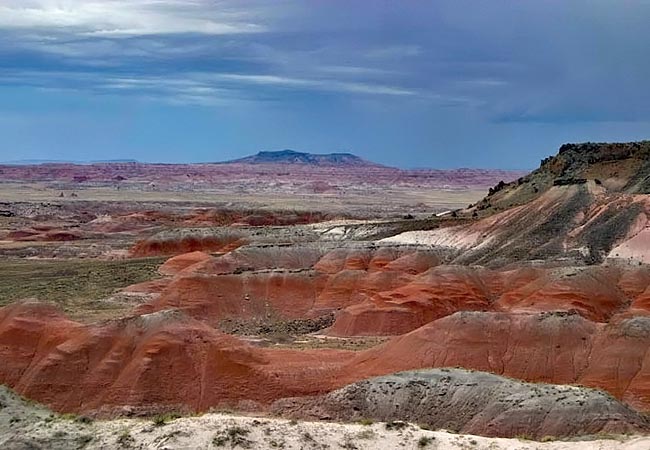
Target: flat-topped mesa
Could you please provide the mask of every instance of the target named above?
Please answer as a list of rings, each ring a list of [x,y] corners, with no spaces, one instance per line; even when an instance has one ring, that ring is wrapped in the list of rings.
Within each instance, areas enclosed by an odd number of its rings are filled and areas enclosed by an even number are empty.
[[[234,160],[227,162],[232,163],[261,164],[301,164],[330,166],[371,166],[380,167],[380,165],[363,159],[350,153],[340,153],[316,154],[285,149],[278,151],[261,151],[254,155]]]

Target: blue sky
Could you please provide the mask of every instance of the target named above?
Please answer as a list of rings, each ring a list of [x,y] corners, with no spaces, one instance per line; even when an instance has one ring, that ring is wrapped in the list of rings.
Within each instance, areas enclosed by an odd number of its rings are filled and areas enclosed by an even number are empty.
[[[129,158],[145,161],[219,161],[265,150],[288,148],[319,153],[349,151],[377,162],[404,167],[477,167],[532,168],[564,142],[650,139],[650,1],[554,0],[535,1],[239,0],[1,0],[0,11],[0,160],[44,159],[85,160]]]

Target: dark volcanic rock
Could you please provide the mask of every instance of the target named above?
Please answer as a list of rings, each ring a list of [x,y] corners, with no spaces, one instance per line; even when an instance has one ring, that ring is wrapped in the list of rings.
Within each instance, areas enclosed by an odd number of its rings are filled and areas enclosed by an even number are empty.
[[[507,184],[501,183],[490,190],[488,196],[476,205],[479,210],[493,212],[524,204],[540,196],[553,186],[579,185],[592,181],[603,186],[610,192],[634,194],[643,193],[650,193],[650,140],[626,143],[593,143],[565,144],[561,146],[557,155],[542,160],[539,168],[524,177]]]

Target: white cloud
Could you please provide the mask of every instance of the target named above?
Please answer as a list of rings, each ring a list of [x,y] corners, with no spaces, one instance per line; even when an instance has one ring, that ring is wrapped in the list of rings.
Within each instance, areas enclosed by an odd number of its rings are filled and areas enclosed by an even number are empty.
[[[342,81],[331,79],[313,79],[299,78],[271,75],[239,74],[214,74],[213,77],[218,80],[233,81],[261,85],[299,87],[316,90],[368,94],[402,96],[407,96],[416,95],[416,92],[405,88],[389,86],[371,83]]]
[[[433,99],[430,95],[396,87],[367,83],[285,77],[277,75],[197,72],[179,73],[169,77],[146,75],[118,76],[93,72],[35,71],[0,71],[0,85],[30,86],[37,89],[81,91],[105,95],[132,96],[169,102],[177,104],[187,103],[209,105],[222,104],[227,101],[234,102],[264,98],[259,89],[274,89],[279,88],[317,92],[328,92],[369,96],[415,96]],[[251,89],[252,84],[260,88]]]
[[[247,33],[264,31],[265,27],[261,24],[256,23],[252,13],[237,8],[234,2],[218,2],[206,0],[3,0],[0,10],[0,29],[40,31],[46,33],[61,32],[93,36],[126,36],[181,33],[220,34]]]

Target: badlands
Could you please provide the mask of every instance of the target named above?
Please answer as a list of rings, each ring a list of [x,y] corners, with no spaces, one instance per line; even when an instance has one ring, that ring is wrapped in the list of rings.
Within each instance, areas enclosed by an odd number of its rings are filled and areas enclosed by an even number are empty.
[[[650,238],[647,234],[650,209],[650,141],[619,144],[567,144],[530,174],[499,171],[405,171],[376,165],[347,154],[313,155],[288,151],[263,153],[227,164],[161,165],[125,163],[1,166],[0,247],[0,382],[6,386],[0,399],[0,442],[4,448],[465,448],[650,449]]]

